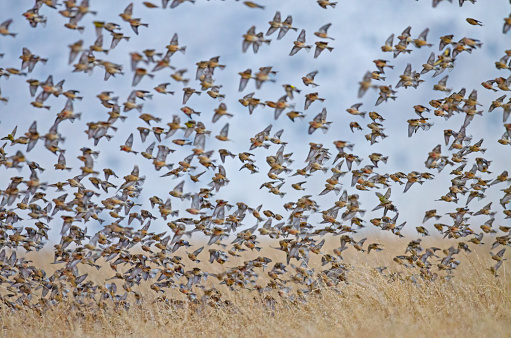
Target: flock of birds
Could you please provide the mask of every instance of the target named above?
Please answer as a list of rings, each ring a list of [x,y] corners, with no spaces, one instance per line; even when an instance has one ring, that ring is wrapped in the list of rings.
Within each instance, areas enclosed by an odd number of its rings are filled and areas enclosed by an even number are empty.
[[[12,132],[1,135],[5,142],[0,148],[0,168],[10,182],[1,192],[0,213],[0,305],[15,309],[31,308],[38,312],[67,300],[78,306],[125,307],[143,301],[139,286],[145,284],[160,295],[156,301],[179,302],[164,291],[177,288],[190,302],[220,306],[229,304],[223,293],[245,289],[254,291],[258,299],[272,307],[279,301],[300,302],[328,287],[335,290],[347,281],[353,267],[342,259],[345,250],[371,253],[385,250],[381,243],[367,241],[356,233],[370,223],[374,229],[401,237],[406,221],[399,221],[398,207],[391,201],[391,192],[401,185],[406,193],[414,184],[436,179],[430,171],[384,173],[381,168],[389,156],[374,152],[368,157],[371,164],[361,165],[363,159],[353,152],[354,145],[346,140],[335,140],[332,149],[313,141],[305,148],[305,166],[292,165],[298,156],[287,152],[282,130],[272,133],[272,125],[250,136],[250,148],[236,154],[226,149],[209,149],[207,144],[212,132],[203,114],[186,105],[191,96],[205,94],[214,100],[223,101],[222,86],[214,82],[215,73],[225,68],[218,56],[198,62],[194,80],[185,77],[186,69],[177,69],[170,63],[173,54],[187,52],[175,33],[166,47],[129,53],[134,88],[144,77],[153,78],[155,72],[172,68],[171,79],[182,86],[182,115],[173,115],[171,122],[144,112],[143,101],[155,95],[180,95],[167,89],[171,82],[155,84],[152,90],[134,89],[124,103],[119,101],[114,89],[96,95],[108,113],[106,120],[85,122],[89,143],[80,149],[81,174],[71,176],[73,169],[67,166],[63,129],[70,123],[88,116],[74,111],[75,102],[81,100],[79,91],[65,87],[65,79],[57,83],[52,78],[27,80],[33,107],[54,112],[46,100],[55,96],[63,106],[49,130],[39,133],[37,122],[19,124]],[[444,75],[433,88],[440,93],[438,98],[414,107],[417,118],[408,119],[408,136],[431,127],[433,118],[448,120],[459,113],[465,117],[458,130],[444,130],[445,147],[439,144],[425,156],[425,169],[441,171],[450,166],[451,184],[438,200],[455,205],[451,213],[439,215],[436,210],[425,211],[423,223],[437,221],[430,227],[412,225],[420,237],[409,242],[403,254],[393,260],[411,274],[392,272],[384,265],[374,271],[390,278],[416,282],[450,278],[460,263],[459,254],[489,241],[494,264],[488,270],[496,276],[505,259],[506,247],[511,245],[510,226],[493,224],[498,213],[511,220],[511,183],[507,170],[497,175],[490,173],[491,161],[483,157],[482,139],[475,142],[467,131],[474,118],[485,111],[478,99],[478,90],[448,89],[446,70],[453,70],[457,56],[474,52],[484,43],[473,38],[444,35],[436,42],[428,40],[428,28],[415,37],[408,26],[400,35],[391,35],[380,48],[394,58],[424,47],[433,50],[420,71],[409,64],[394,87],[386,82],[385,72],[393,68],[391,60],[374,59],[375,69],[367,72],[359,84],[359,99],[371,88],[379,92],[375,106],[398,98],[396,89],[423,86],[425,74]],[[101,16],[89,7],[89,1],[36,0],[35,6],[22,14],[34,29],[48,23],[42,12],[54,9],[70,20],[64,27],[71,30],[95,29],[96,39],[91,46],[81,40],[69,45],[69,62],[75,72],[105,71],[104,80],[125,74],[122,65],[102,59],[120,43],[130,42],[120,23],[94,21],[94,27],[81,26],[83,16]],[[266,166],[268,179],[260,188],[283,198],[289,177],[298,176],[302,181],[290,184],[290,188],[301,192],[311,176],[326,175],[324,188],[315,194],[333,196],[329,206],[320,206],[311,193],[284,204],[287,216],[241,202],[216,199],[215,194],[230,183],[224,162],[237,163],[255,175]],[[133,119],[133,109],[143,122],[120,147],[120,151],[134,154],[138,161],[150,161],[154,168],[164,183],[180,178],[166,196],[153,196],[145,203],[139,199],[145,180],[138,165],[122,178],[109,168],[97,168],[94,163],[126,119]],[[273,15],[267,32],[257,32],[254,25],[240,39],[241,51],[257,53],[262,45],[272,45],[269,37],[278,32],[277,40],[292,32],[298,34],[289,55],[315,48],[314,59],[325,50],[332,52],[329,22],[313,33],[320,41],[307,45],[306,30],[293,27],[292,15],[283,20],[279,12]],[[302,93],[298,86],[284,83],[281,98],[274,102],[257,98],[256,91],[238,98],[251,116],[255,109],[272,108],[276,121],[283,113],[297,124],[307,116],[289,102]],[[511,123],[506,123],[511,111],[511,101],[499,92],[510,91],[511,77],[504,76],[482,82],[482,87],[497,94],[488,111],[503,111],[501,146],[511,145]],[[385,138],[385,118],[375,111],[361,111],[361,102],[345,110],[357,120],[348,124],[354,134],[362,130],[362,121],[369,117],[365,138],[371,146]],[[23,253],[48,249],[49,229],[61,224],[60,239],[53,247],[55,272],[48,273],[25,258]],[[7,86],[9,76],[24,76],[49,61],[23,47],[20,67],[0,68],[0,86]],[[276,82],[276,72],[270,66],[240,71],[239,93],[252,81],[257,89],[269,82]],[[372,192],[377,196],[375,210],[382,210],[381,217],[365,220],[359,194]],[[327,132],[332,125],[325,107],[308,122],[308,133]],[[473,199],[484,199],[486,191],[497,186],[503,192],[498,204],[491,201],[478,211],[467,207]],[[422,245],[422,238],[434,231],[458,244],[444,249]],[[134,16],[133,2],[119,16],[138,34],[149,24]],[[45,168],[30,159],[31,150],[48,151],[55,160],[54,168]],[[317,91],[305,94],[304,111],[315,108],[324,100]],[[94,267],[109,278],[102,283],[94,283],[83,270],[84,266]],[[212,124],[233,116],[221,101],[213,113]],[[39,176],[49,169],[62,172],[60,182],[41,182]],[[0,40],[17,36],[10,28],[13,18],[0,23]],[[303,86],[315,89],[317,71],[302,75]],[[494,65],[501,70],[510,70],[510,49]],[[229,122],[214,137],[221,142],[229,142]],[[164,220],[169,230],[156,233],[150,226],[156,220]],[[283,259],[274,260],[258,253],[271,242],[277,245],[266,250]],[[171,146],[189,150],[185,158],[175,158]],[[326,249],[324,237],[333,237],[338,245],[332,251]],[[165,9],[171,1],[163,0],[161,6],[145,1],[145,7]],[[254,152],[266,153],[266,163],[255,163]],[[482,214],[487,220],[478,228],[471,218]],[[155,137],[147,147],[134,147],[134,139],[140,137],[141,144]],[[322,8],[335,8],[336,2],[317,0]],[[8,174],[29,167],[29,177]],[[171,206],[176,203],[189,206],[184,214]],[[200,184],[200,189],[185,190],[188,181]],[[503,33],[511,28],[511,16],[504,19]],[[4,115],[9,113],[9,100],[0,96],[7,106],[0,108]],[[343,187],[342,178],[351,175],[351,187]],[[88,223],[101,227],[96,233],[87,232]],[[229,261],[241,257],[246,261],[235,267]],[[252,1],[243,2],[250,8],[265,9]],[[319,268],[308,263],[312,257],[322,262]],[[321,222],[308,222],[311,215],[320,215]],[[172,0],[171,9],[188,1]],[[466,200],[465,206],[458,206],[463,196]],[[103,45],[111,39],[108,49]]]

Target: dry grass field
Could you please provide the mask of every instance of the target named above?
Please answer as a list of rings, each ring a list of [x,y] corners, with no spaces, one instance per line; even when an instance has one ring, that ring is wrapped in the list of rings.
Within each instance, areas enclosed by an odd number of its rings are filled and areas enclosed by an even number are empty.
[[[348,282],[339,284],[336,289],[323,289],[302,299],[296,296],[290,299],[285,293],[270,292],[261,297],[257,291],[245,289],[233,292],[223,285],[215,285],[222,295],[224,305],[219,306],[197,305],[187,301],[183,294],[174,289],[158,295],[142,283],[143,301],[138,305],[132,304],[129,310],[111,307],[104,310],[97,308],[78,308],[65,302],[40,314],[31,310],[13,311],[5,307],[0,308],[1,335],[13,337],[39,336],[43,337],[68,336],[223,336],[237,337],[258,336],[337,336],[341,335],[365,337],[376,336],[417,336],[477,337],[485,335],[491,337],[509,337],[511,330],[511,279],[503,266],[497,278],[488,271],[491,261],[486,247],[469,254],[461,253],[458,258],[462,263],[451,279],[440,278],[433,282],[425,282],[418,278],[413,278],[417,268],[403,268],[392,262],[392,246],[388,243],[389,249],[376,254],[347,254],[345,258],[350,267]],[[99,281],[110,277],[90,270],[92,279]],[[374,266],[389,265],[383,274],[377,273]],[[311,260],[310,266],[321,270],[318,260]],[[51,256],[37,255],[38,264],[43,264],[44,259]],[[266,252],[270,257],[279,258],[278,253]],[[260,284],[264,284],[265,274],[261,272]],[[229,267],[239,263],[234,261],[225,264]],[[215,283],[209,279],[207,283]]]

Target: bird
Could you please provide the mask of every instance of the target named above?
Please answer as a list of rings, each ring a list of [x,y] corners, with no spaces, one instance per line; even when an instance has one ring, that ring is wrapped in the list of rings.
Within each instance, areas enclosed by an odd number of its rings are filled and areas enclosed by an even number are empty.
[[[483,26],[481,21],[480,21],[476,19],[471,18],[467,18],[466,20],[470,25],[479,26]]]
[[[318,72],[317,70],[307,74],[306,76],[302,77],[302,79],[303,83],[307,86],[315,87],[319,86],[318,84],[314,83],[315,76],[316,76]]]
[[[305,42],[306,37],[306,33],[305,29],[302,29],[296,41],[294,41],[294,45],[289,55],[290,56],[295,55],[296,53],[302,49],[305,49],[306,51],[310,51],[312,47],[312,45],[306,45],[306,40]]]
[[[317,41],[316,43],[315,41],[316,46],[314,58],[316,58],[320,55],[322,51],[326,49],[330,52],[335,48],[328,46],[328,42],[321,41]]]
[[[327,32],[330,27],[331,27],[331,23],[327,23],[319,28],[318,31],[314,32],[314,36],[315,35],[320,38],[333,40],[335,39],[329,36],[328,36]]]
[[[1,23],[0,24],[0,34],[6,36],[16,37],[17,33],[13,33],[9,31],[9,26],[12,24],[13,20],[13,19],[9,19]]]

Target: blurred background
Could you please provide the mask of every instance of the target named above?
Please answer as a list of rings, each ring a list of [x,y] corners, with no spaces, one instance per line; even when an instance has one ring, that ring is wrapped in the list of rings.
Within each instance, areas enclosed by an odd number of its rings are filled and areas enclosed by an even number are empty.
[[[22,47],[48,60],[46,64],[38,63],[28,76],[0,77],[1,95],[8,98],[7,104],[0,103],[0,136],[5,136],[18,126],[18,137],[26,132],[32,122],[36,120],[39,134],[46,133],[67,101],[65,97],[51,97],[44,103],[52,106],[50,110],[33,108],[27,79],[45,80],[51,74],[55,82],[65,79],[64,90],[77,89],[84,100],[74,102],[74,111],[82,113],[81,120],[61,122],[59,130],[66,140],[62,145],[71,172],[52,170],[58,157],[45,149],[41,140],[30,153],[21,145],[5,148],[10,155],[19,150],[46,170],[38,176],[42,182],[55,183],[80,174],[80,148],[89,147],[100,152],[94,169],[112,168],[120,178],[109,180],[119,186],[137,163],[146,179],[137,202],[143,205],[132,210],[148,209],[157,216],[157,209],[151,210],[149,198],[156,195],[165,200],[170,190],[184,179],[186,192],[196,192],[211,181],[212,169],[203,175],[199,183],[193,183],[187,175],[180,178],[162,177],[166,169],[156,172],[151,162],[139,156],[118,151],[132,132],[135,136],[134,151],[143,151],[156,139],[151,134],[143,144],[136,128],[145,125],[135,110],[128,112],[126,122],[116,123],[118,129],[111,140],[101,139],[97,146],[86,136],[86,122],[108,120],[108,111],[95,96],[102,91],[112,91],[122,104],[134,89],[151,91],[153,98],[144,100],[143,112],[159,117],[163,128],[177,114],[183,122],[188,119],[181,111],[184,85],[171,79],[172,70],[168,68],[153,73],[153,80],[146,76],[133,88],[129,53],[152,49],[164,53],[174,33],[178,33],[180,46],[186,46],[186,53],[176,53],[171,58],[171,65],[177,69],[187,69],[188,86],[200,90],[200,84],[195,79],[196,63],[218,56],[225,69],[214,71],[215,85],[222,85],[220,92],[226,95],[224,102],[233,118],[223,117],[213,125],[211,119],[219,102],[206,95],[193,95],[186,105],[202,113],[194,119],[203,121],[212,132],[206,143],[206,150],[225,148],[235,154],[249,150],[251,137],[272,123],[272,134],[284,128],[281,140],[288,143],[284,153],[293,153],[293,171],[304,167],[310,142],[320,143],[329,148],[333,159],[337,153],[332,141],[345,140],[356,145],[352,152],[363,159],[361,166],[371,164],[367,156],[374,152],[389,156],[388,164],[380,163],[378,173],[425,171],[435,174],[436,178],[421,185],[416,184],[404,195],[402,186],[394,184],[391,199],[399,209],[399,222],[408,221],[403,233],[412,232],[421,224],[426,210],[437,209],[439,216],[465,205],[467,196],[461,197],[457,205],[436,200],[449,191],[451,166],[440,173],[424,167],[428,154],[437,144],[442,144],[443,155],[448,153],[443,140],[443,129],[459,130],[465,116],[460,113],[448,120],[428,114],[434,124],[429,131],[420,130],[409,139],[407,119],[417,118],[413,105],[429,106],[429,100],[445,97],[443,93],[431,90],[439,79],[448,74],[447,87],[457,91],[465,87],[468,95],[475,88],[484,113],[476,116],[467,129],[475,142],[484,137],[483,148],[489,148],[483,157],[491,161],[492,178],[511,167],[510,147],[496,143],[503,133],[501,109],[488,114],[490,103],[503,94],[483,89],[481,82],[501,76],[507,78],[510,71],[496,69],[494,64],[511,48],[509,36],[502,33],[503,19],[511,10],[508,0],[466,3],[462,7],[444,0],[434,9],[430,0],[338,1],[336,8],[323,9],[313,0],[258,1],[264,8],[250,8],[238,0],[185,2],[174,9],[148,8],[139,1],[134,1],[133,17],[150,26],[139,28],[138,36],[119,16],[131,2],[90,0],[90,8],[96,15],[88,14],[77,24],[84,27],[83,33],[65,28],[69,20],[58,13],[65,6],[43,7],[38,11],[48,19],[33,29],[21,14],[33,7],[33,1],[0,1],[0,22],[13,18],[9,29],[16,37],[0,36],[0,68],[21,68]],[[225,199],[231,203],[244,202],[253,208],[263,203],[263,208],[288,217],[282,205],[308,193],[326,210],[339,198],[332,193],[318,197],[330,173],[317,172],[303,185],[305,191],[294,191],[290,184],[303,181],[302,176],[287,177],[281,190],[287,193],[282,199],[259,187],[268,180],[266,156],[275,155],[279,146],[273,145],[267,150],[261,148],[251,151],[261,172],[253,175],[236,159],[227,158],[224,164],[230,184],[218,192],[213,199]],[[439,37],[453,33],[455,41],[467,37],[480,40],[483,47],[458,56],[453,70],[432,78],[433,71],[421,77],[426,81],[417,88],[398,88],[397,99],[374,107],[379,93],[370,89],[362,99],[357,97],[359,82],[368,70],[376,70],[373,60],[382,58],[390,61],[395,70],[386,70],[386,84],[396,85],[407,64],[419,72],[432,51],[439,54]],[[96,36],[93,21],[115,22],[130,41],[123,40],[107,54],[95,53],[96,58],[122,65],[124,74],[104,80],[104,70],[97,66],[90,75],[73,71],[73,64],[68,64],[70,45],[82,39],[84,48],[94,43]],[[251,116],[238,100],[252,91],[263,101],[276,101],[285,93],[282,84],[292,84],[302,91],[292,102],[296,110],[307,114],[304,120],[290,121],[284,113],[275,122],[273,109],[258,107]],[[258,33],[267,31],[276,11],[280,11],[282,19],[291,14],[297,32],[290,30],[284,38],[277,40],[277,33],[268,37],[272,43],[262,45],[256,55],[251,49],[242,53],[242,36],[253,25]],[[411,53],[393,58],[392,53],[383,53],[380,48],[391,34],[399,35],[408,25],[414,39],[426,28],[430,29],[427,39],[434,47],[413,48]],[[325,51],[317,58],[303,50],[291,57],[289,53],[301,29],[305,29],[307,45],[321,40],[312,34],[326,23],[333,23],[328,32],[335,40],[329,42],[333,52]],[[371,120],[348,114],[345,109],[358,102],[364,103],[360,111],[376,111],[386,119],[384,123],[386,138],[371,146],[363,136],[371,131],[366,126]],[[250,67],[254,71],[263,66],[273,66],[275,83],[266,81],[258,91],[252,79],[243,92],[238,92],[240,73]],[[470,202],[470,208],[475,211],[493,200],[498,222],[504,223],[499,202],[502,187],[498,185],[486,191],[486,200]],[[343,189],[360,194],[361,208],[371,211],[379,202],[373,191],[360,192],[351,186],[351,173],[342,178]],[[325,107],[328,112],[327,121],[333,122],[328,132],[308,134],[308,124]],[[5,190],[11,177],[17,175],[28,179],[31,173],[26,166],[20,172],[2,167],[0,171],[0,187]],[[178,147],[168,138],[162,143],[177,151],[169,155],[168,162],[179,162],[191,152],[192,146]],[[316,91],[325,102],[314,102],[308,110],[304,110],[304,94]],[[315,81],[319,87],[304,87],[300,77],[318,69]],[[173,207],[184,218],[191,202],[173,199]],[[230,125],[228,142],[220,142],[214,138],[228,121]],[[175,91],[175,95],[160,95],[152,87],[170,81],[169,91]],[[383,214],[380,210],[367,213],[363,218],[370,226],[359,232],[372,232],[369,219]],[[155,231],[168,229],[163,219],[157,219],[152,226]],[[365,130],[352,133],[349,129],[350,121],[357,121]],[[52,235],[58,237],[61,221],[55,218]],[[96,222],[88,222],[89,233],[99,230],[102,226]],[[484,26],[472,26],[465,21],[468,17],[480,20]],[[46,192],[49,200],[62,194],[49,187]],[[110,48],[111,37],[105,30],[103,48]],[[477,154],[470,154],[466,170],[470,169]],[[101,216],[108,222],[113,221],[105,210]],[[308,220],[313,224],[322,218],[316,215]],[[250,217],[244,225],[251,226],[256,222]],[[95,198],[97,203],[113,192]],[[27,215],[24,225],[34,223]],[[182,138],[182,131],[178,131],[173,138]],[[86,178],[83,185],[93,188]],[[153,66],[139,63],[150,70]],[[217,164],[222,164],[216,151]]]

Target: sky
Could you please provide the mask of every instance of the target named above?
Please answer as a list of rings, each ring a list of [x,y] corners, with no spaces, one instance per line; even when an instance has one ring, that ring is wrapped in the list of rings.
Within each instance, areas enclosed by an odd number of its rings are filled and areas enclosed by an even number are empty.
[[[206,143],[206,150],[225,148],[236,154],[249,149],[249,139],[272,123],[272,134],[283,128],[282,141],[288,142],[284,152],[293,154],[292,170],[304,168],[310,142],[320,143],[329,148],[333,159],[337,152],[331,142],[342,139],[354,144],[353,153],[364,159],[360,166],[371,164],[367,156],[374,152],[390,156],[387,165],[381,164],[378,173],[428,171],[436,175],[436,179],[412,187],[405,195],[397,184],[392,185],[392,198],[400,212],[400,222],[407,221],[411,234],[421,222],[426,210],[437,209],[443,214],[465,204],[466,196],[461,198],[458,205],[435,201],[447,192],[450,185],[450,166],[440,173],[425,168],[424,163],[430,151],[438,144],[447,152],[443,139],[443,129],[459,130],[464,118],[460,113],[447,121],[429,114],[434,125],[429,131],[420,130],[409,139],[406,120],[416,117],[412,106],[446,96],[432,90],[439,79],[448,74],[447,86],[455,91],[476,89],[484,113],[475,117],[467,129],[475,141],[484,138],[485,158],[493,161],[490,169],[496,176],[511,166],[510,147],[496,143],[503,133],[501,109],[488,114],[490,102],[505,93],[485,90],[479,83],[498,77],[509,77],[509,70],[497,70],[494,65],[510,47],[509,36],[502,33],[503,20],[511,11],[508,0],[468,3],[463,6],[443,1],[435,9],[429,0],[339,1],[335,8],[323,9],[313,0],[257,1],[266,8],[250,8],[239,1],[206,1],[186,2],[173,9],[147,8],[139,1],[134,1],[133,17],[142,19],[149,27],[140,27],[138,35],[118,16],[130,2],[90,0],[90,7],[97,15],[87,14],[78,24],[85,27],[83,33],[62,26],[69,21],[56,10],[43,5],[39,13],[47,17],[47,24],[32,28],[21,14],[33,6],[33,1],[0,1],[0,22],[13,18],[9,29],[16,37],[0,36],[0,68],[21,67],[20,57],[23,46],[49,61],[45,64],[38,63],[27,77],[0,78],[1,94],[9,99],[6,105],[0,103],[0,136],[4,136],[18,125],[18,136],[27,131],[32,121],[37,121],[39,133],[46,133],[65,104],[65,97],[47,99],[50,110],[33,108],[26,80],[31,78],[43,81],[52,74],[55,82],[65,79],[64,90],[79,90],[84,99],[74,103],[75,112],[82,112],[81,120],[63,122],[58,129],[66,139],[62,144],[68,165],[74,169],[69,173],[52,170],[58,158],[46,150],[41,142],[28,154],[24,146],[5,147],[9,154],[21,149],[28,159],[38,162],[46,171],[40,175],[40,181],[52,183],[80,174],[79,149],[85,146],[101,151],[94,168],[112,168],[121,179],[109,180],[118,186],[136,163],[147,178],[137,202],[150,211],[149,197],[156,195],[166,199],[169,191],[184,178],[186,192],[196,192],[210,181],[212,170],[204,175],[199,184],[187,178],[158,177],[166,171],[155,171],[151,163],[140,156],[120,152],[119,148],[131,133],[135,134],[134,150],[143,151],[155,139],[151,134],[143,144],[136,128],[145,124],[134,110],[127,113],[128,120],[116,124],[118,128],[111,140],[102,139],[96,148],[84,132],[87,122],[106,120],[108,111],[95,96],[102,91],[110,90],[124,103],[133,89],[153,91],[153,99],[144,101],[143,112],[162,118],[162,127],[176,115],[186,122],[186,117],[181,111],[183,85],[172,80],[170,68],[154,72],[154,80],[145,76],[135,88],[132,84],[133,74],[128,53],[148,49],[164,52],[175,32],[179,37],[179,44],[186,47],[186,53],[175,53],[170,64],[177,69],[188,69],[189,86],[200,90],[199,81],[195,81],[196,62],[219,56],[226,69],[215,71],[214,79],[226,96],[224,101],[233,117],[223,117],[216,123],[211,123],[213,111],[220,103],[205,94],[192,96],[187,105],[202,113],[200,118],[212,132]],[[287,193],[283,199],[259,188],[263,182],[268,182],[266,156],[275,155],[279,146],[274,144],[267,150],[260,148],[253,151],[260,174],[252,175],[246,170],[240,171],[242,164],[238,159],[230,159],[224,164],[231,182],[214,196],[234,203],[241,201],[253,207],[263,204],[263,210],[268,209],[286,216],[283,204],[309,193],[326,210],[338,197],[332,193],[318,197],[329,174],[318,172],[304,184],[306,191],[294,191],[290,185],[303,180],[299,177],[287,177],[283,189]],[[397,99],[375,107],[377,91],[369,90],[363,98],[357,98],[358,84],[368,70],[376,70],[372,60],[388,59],[395,69],[386,71],[386,83],[395,86],[407,63],[419,72],[432,51],[438,54],[439,37],[452,33],[456,41],[466,36],[483,42],[482,48],[458,55],[454,69],[435,78],[429,73],[422,76],[425,81],[417,88],[398,88]],[[96,58],[123,65],[124,74],[103,81],[104,70],[97,66],[91,75],[72,72],[74,66],[68,64],[69,45],[81,39],[89,47],[96,39],[93,21],[117,22],[130,41],[122,41],[106,55],[95,52]],[[271,108],[257,108],[252,115],[237,100],[254,90],[258,99],[275,101],[284,95],[283,84],[292,84],[302,91],[292,102],[295,109],[306,114],[305,120],[292,122],[284,114],[275,122]],[[297,31],[290,31],[280,40],[273,34],[269,45],[263,44],[256,55],[252,50],[242,53],[242,37],[252,25],[259,32],[266,32],[276,11],[281,11],[282,19],[291,14]],[[392,53],[383,53],[380,48],[391,34],[398,35],[410,25],[413,38],[429,27],[428,40],[434,47],[413,48],[411,53],[393,58]],[[326,23],[333,23],[328,32],[335,40],[329,41],[332,52],[325,51],[317,58],[303,50],[292,56],[288,55],[301,29],[305,30],[308,45],[320,40],[312,34]],[[361,111],[376,111],[387,120],[383,122],[387,138],[372,146],[364,139],[370,119],[347,114],[346,109],[361,101]],[[271,65],[277,74],[258,91],[252,79],[243,93],[238,92],[239,72]],[[379,202],[373,191],[361,192],[350,186],[351,173],[342,179],[344,189],[361,195],[362,209],[372,210]],[[308,124],[325,107],[328,112],[327,120],[333,122],[328,133],[307,134]],[[486,192],[487,198],[470,204],[475,210],[493,201],[495,210],[502,211],[498,202],[504,186],[494,186]],[[5,189],[12,175],[30,177],[28,167],[19,172],[0,167],[0,188]],[[168,138],[163,143],[176,150],[168,159],[177,162],[190,153],[191,146],[177,147]],[[317,92],[326,101],[313,103],[308,110],[304,110],[304,93]],[[300,77],[317,69],[316,88],[306,87]],[[163,82],[172,82],[168,89],[176,92],[175,96],[158,94],[151,89]],[[213,136],[218,134],[226,122],[230,125],[228,142],[217,141]],[[173,206],[184,217],[190,201],[182,203],[174,199]],[[365,130],[352,133],[348,127],[351,121],[358,121]],[[472,26],[464,20],[469,17],[479,19],[484,26]],[[165,222],[160,219],[153,222],[155,229],[166,229]],[[367,213],[363,218],[381,217],[381,211]],[[47,197],[54,198],[61,195],[48,188]],[[469,156],[467,171],[479,154]],[[100,224],[86,224],[92,231],[101,229]],[[110,45],[109,34],[105,31],[104,48]],[[497,222],[506,223],[499,212]],[[473,217],[475,223],[485,218]]]

